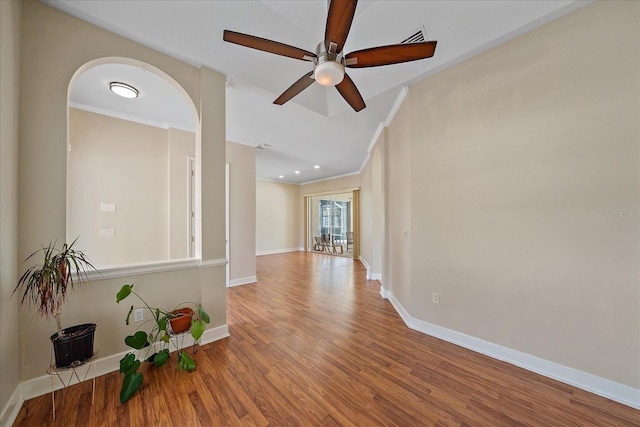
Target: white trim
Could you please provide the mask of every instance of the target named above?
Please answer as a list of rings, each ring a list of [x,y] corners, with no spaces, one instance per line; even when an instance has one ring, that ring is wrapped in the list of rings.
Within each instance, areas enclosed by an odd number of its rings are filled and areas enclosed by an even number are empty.
[[[310,184],[327,181],[350,176],[357,175],[360,173],[358,172],[351,172],[353,173],[348,173],[331,177],[324,178],[316,180],[311,181],[303,182],[297,185],[305,185]]]
[[[23,382],[19,386],[19,396],[25,400],[51,393],[52,388],[51,377],[48,375],[45,375]],[[123,351],[123,352],[101,358],[96,361],[95,369],[91,368],[87,375],[87,380],[107,374],[119,370],[119,361],[130,351]],[[228,325],[226,324],[218,327],[206,330],[200,340],[200,345],[204,345],[230,336],[228,330]],[[189,335],[184,336],[183,349],[193,345],[193,338]],[[59,381],[53,381],[54,390],[58,390],[63,387]],[[76,379],[72,384],[78,383]],[[11,424],[2,424],[6,426]],[[173,348],[172,352],[176,351]]]
[[[88,280],[98,280],[122,277],[126,276],[183,269],[199,267],[200,259],[182,259],[178,260],[161,261],[126,265],[106,267],[98,267],[98,271],[92,271],[87,274]]]
[[[266,178],[256,177],[256,181],[260,181],[267,182],[282,184],[300,186],[301,184],[294,182],[287,181],[286,179],[276,179]]]
[[[201,268],[216,267],[226,266],[227,265],[229,261],[227,259],[223,258],[218,258],[220,259],[215,259],[203,260],[199,265]]]
[[[300,247],[296,248],[289,248],[272,250],[262,251],[256,251],[256,256],[260,256],[276,254],[292,252],[300,252],[304,251],[304,248]]]
[[[357,259],[359,259],[366,269],[367,270],[366,275],[366,279],[369,280],[376,280],[380,281],[382,279],[382,275],[379,273],[374,273],[372,269],[365,259],[361,256]]]
[[[228,287],[230,287],[242,285],[246,284],[255,283],[257,282],[257,277],[255,276],[251,276],[249,277],[241,278],[230,280],[229,281]]]
[[[369,161],[370,159],[370,152],[367,152],[367,153],[358,171],[359,174],[361,174],[364,169]]]
[[[7,403],[2,410],[0,414],[0,425],[5,426],[12,426],[16,419],[25,399],[21,399],[20,392],[20,384],[17,384],[15,389]]]
[[[359,169],[358,173],[362,173],[368,162],[370,158],[370,154],[374,147],[380,135],[386,127],[390,125],[397,112],[401,106],[409,92],[408,86],[403,86],[400,90],[398,95],[385,120],[380,122],[373,136],[367,149],[367,154],[364,159]]]
[[[384,128],[388,126],[383,122],[381,121],[378,126],[375,132],[367,149],[367,153],[370,153],[373,149],[380,135],[384,129]]]
[[[381,283],[380,290],[380,294],[383,298],[388,299],[391,294],[389,290],[385,289],[383,285]]]
[[[219,266],[223,266],[227,264],[227,259],[216,259],[203,261],[195,258],[193,259],[187,259],[163,261],[136,264],[134,265],[128,265],[99,268],[99,271],[94,271],[88,272],[87,277],[89,281],[93,281],[137,275],[193,268]]]
[[[394,104],[390,110],[384,123],[386,127],[390,126],[393,119],[407,96],[409,91],[408,86],[403,86],[400,91],[398,96]]]
[[[309,197],[327,195],[346,193],[360,190],[360,187],[355,187],[351,188],[335,190],[313,193],[303,194],[302,197]]]
[[[493,343],[411,317],[404,308],[390,292],[386,291],[389,295],[389,300],[408,327],[415,330],[471,350],[525,369],[530,371],[565,383],[640,410],[640,390],[585,372]]]
[[[366,280],[371,280],[372,272],[371,274],[371,269],[369,265],[366,261],[362,256],[359,256],[358,259],[363,265],[365,267],[366,271]]]
[[[412,319],[408,312],[404,308],[396,298],[390,290],[385,290],[386,298],[389,300],[404,322],[408,327],[413,329],[411,325],[412,325]]]
[[[225,257],[228,261],[230,258],[230,164],[227,160],[225,163]],[[227,263],[225,267],[225,286],[230,288],[230,263]],[[254,188],[255,191],[255,185]]]
[[[69,102],[69,107],[111,117],[157,128],[167,129],[171,128],[188,132],[195,133],[195,124],[191,127],[173,122],[160,122],[153,120],[146,119],[120,112],[111,110],[70,101]]]

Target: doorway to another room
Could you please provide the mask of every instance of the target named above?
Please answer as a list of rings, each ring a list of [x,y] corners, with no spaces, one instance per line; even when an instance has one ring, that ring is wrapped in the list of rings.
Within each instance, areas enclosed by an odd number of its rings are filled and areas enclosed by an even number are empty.
[[[358,190],[352,190],[338,193],[314,195],[305,196],[305,207],[307,212],[305,216],[306,228],[306,247],[307,251],[354,258],[358,256],[357,247],[358,201],[357,203]]]

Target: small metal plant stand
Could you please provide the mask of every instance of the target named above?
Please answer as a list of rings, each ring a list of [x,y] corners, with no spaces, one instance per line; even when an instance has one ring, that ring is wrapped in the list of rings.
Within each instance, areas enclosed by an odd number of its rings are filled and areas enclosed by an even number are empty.
[[[54,360],[52,362],[47,370],[51,380],[51,389],[53,422],[56,418],[55,399],[54,379],[56,376],[62,385],[62,388],[66,388],[72,385],[73,379],[76,378],[78,384],[87,380],[90,372],[92,372],[92,397],[91,404],[94,405],[95,385],[95,366],[98,356],[98,352],[96,351],[91,358],[68,367],[60,368],[56,367]],[[83,375],[81,376],[83,368],[86,368]]]

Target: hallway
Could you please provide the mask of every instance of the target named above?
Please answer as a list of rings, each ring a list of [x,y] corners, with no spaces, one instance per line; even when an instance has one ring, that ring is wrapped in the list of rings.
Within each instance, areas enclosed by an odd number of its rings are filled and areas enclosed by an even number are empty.
[[[86,383],[57,393],[58,422],[51,422],[51,401],[49,394],[25,402],[15,425],[20,426],[216,426],[271,425],[419,426],[423,425],[468,426],[557,426],[576,425],[625,426],[640,425],[640,412],[586,392],[428,336],[407,328],[390,303],[379,295],[379,282],[365,280],[365,270],[359,261],[316,253],[293,252],[257,257],[258,283],[228,288],[228,321],[231,337],[202,346],[195,356],[198,366],[194,373],[179,372],[172,364],[158,369],[144,368],[145,382],[140,393],[123,406],[118,400],[121,375],[116,372],[97,378],[95,406],[91,407],[91,388]]]

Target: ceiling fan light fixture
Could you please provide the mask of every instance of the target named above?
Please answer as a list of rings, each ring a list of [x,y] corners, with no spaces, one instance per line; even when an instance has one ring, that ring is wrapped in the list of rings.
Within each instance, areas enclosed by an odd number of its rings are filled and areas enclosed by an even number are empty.
[[[109,86],[111,91],[120,96],[126,98],[130,99],[137,98],[139,93],[137,89],[130,85],[124,83],[118,82],[110,82]]]
[[[343,81],[344,75],[344,66],[338,62],[332,61],[326,61],[318,64],[315,68],[314,73],[314,77],[317,83],[324,86],[335,86]]]

